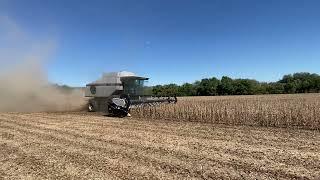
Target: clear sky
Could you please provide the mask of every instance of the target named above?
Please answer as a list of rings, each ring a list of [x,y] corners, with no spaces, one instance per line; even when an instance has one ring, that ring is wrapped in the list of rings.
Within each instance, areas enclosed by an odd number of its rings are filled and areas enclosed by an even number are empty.
[[[55,49],[50,58],[50,63],[48,67],[48,75],[50,80],[57,83],[75,86],[81,86],[100,77],[103,72],[125,70],[134,72],[151,78],[150,84],[178,83],[191,82],[202,78],[215,76],[219,78],[224,75],[230,76],[234,78],[252,78],[262,81],[273,81],[277,80],[287,73],[304,72],[320,73],[320,0],[186,0],[74,0],[0,0],[0,16],[7,16],[34,38],[51,37],[55,42]]]

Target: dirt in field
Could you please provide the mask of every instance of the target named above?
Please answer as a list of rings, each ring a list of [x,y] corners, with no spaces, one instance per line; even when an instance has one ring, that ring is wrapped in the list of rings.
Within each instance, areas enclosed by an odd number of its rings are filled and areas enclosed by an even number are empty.
[[[98,114],[78,113],[0,113],[0,179],[136,179],[215,179],[219,178],[242,179],[292,179],[296,178],[313,179],[320,177],[320,132],[316,131],[292,130],[275,128],[239,127],[221,126],[188,122],[152,121],[144,121],[127,118],[122,119],[106,117]]]
[[[45,38],[41,41],[33,38],[11,19],[5,16],[0,16],[0,39],[3,46],[0,47],[0,101],[0,112],[32,112],[55,111],[74,111],[82,108],[86,102],[82,91],[77,89],[67,91],[63,91],[53,85],[48,79],[48,75],[47,71],[50,66],[49,61],[55,49],[55,44],[53,39],[49,38]],[[64,73],[59,75],[64,79],[68,78]]]
[[[41,62],[34,60],[21,60],[18,65],[7,68],[3,71],[0,72],[0,97],[1,101],[0,106],[0,112],[32,112],[55,111],[74,111],[82,108],[86,101],[84,97],[83,92],[79,89],[62,90],[62,88],[60,89],[56,86],[52,85],[46,78],[46,74],[43,69]],[[0,56],[1,59],[1,53]]]

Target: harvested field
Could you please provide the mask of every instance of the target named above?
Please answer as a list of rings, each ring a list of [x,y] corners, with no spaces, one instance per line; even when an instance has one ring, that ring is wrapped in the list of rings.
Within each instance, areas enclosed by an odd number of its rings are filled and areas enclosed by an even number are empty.
[[[137,120],[133,118],[112,118],[94,114],[76,112],[74,113],[0,113],[0,179],[187,179],[215,179],[219,178],[230,179],[314,179],[320,177],[320,131],[314,131],[274,128],[218,125],[201,123],[187,122]]]
[[[184,97],[178,99],[178,103],[173,105],[165,105],[149,107],[147,106],[141,108],[133,109],[132,114],[136,117],[151,119],[166,119],[172,121],[185,121],[202,122],[215,124],[236,125],[245,125],[254,126],[273,127],[298,128],[316,130],[320,130],[320,94],[295,94],[293,95],[267,95],[245,96],[236,96]]]

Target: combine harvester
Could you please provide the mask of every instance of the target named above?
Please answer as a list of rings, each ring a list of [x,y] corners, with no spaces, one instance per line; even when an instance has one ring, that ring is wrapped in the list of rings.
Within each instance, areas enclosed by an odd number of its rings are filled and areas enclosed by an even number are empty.
[[[97,111],[106,113],[113,116],[124,117],[130,115],[129,112],[131,108],[133,108],[147,105],[150,106],[156,105],[162,103],[176,103],[177,101],[176,96],[172,97],[158,97],[148,96],[144,95],[144,82],[150,78],[136,76],[134,73],[123,71],[117,72],[107,73],[103,74],[102,78],[92,83],[86,85],[85,92],[85,97],[90,97],[88,105],[88,111],[91,112]]]

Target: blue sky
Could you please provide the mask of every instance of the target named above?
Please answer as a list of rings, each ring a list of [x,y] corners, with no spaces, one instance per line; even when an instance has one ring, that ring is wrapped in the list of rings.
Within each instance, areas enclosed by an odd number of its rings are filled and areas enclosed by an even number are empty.
[[[53,82],[75,86],[81,86],[100,77],[103,72],[125,70],[150,77],[149,85],[158,84],[192,82],[202,78],[215,76],[219,78],[224,75],[236,78],[252,78],[262,81],[274,81],[279,79],[285,74],[296,72],[305,72],[320,73],[320,1],[314,0],[203,0],[113,0],[84,1],[78,0],[0,0],[0,16],[9,17],[34,39],[53,39],[55,43],[55,49],[50,57],[50,61],[47,67],[49,79]]]

